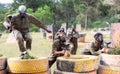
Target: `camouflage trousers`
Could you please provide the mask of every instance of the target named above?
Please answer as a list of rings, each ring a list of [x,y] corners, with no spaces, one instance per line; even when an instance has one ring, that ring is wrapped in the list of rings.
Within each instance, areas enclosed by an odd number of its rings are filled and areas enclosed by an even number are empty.
[[[20,51],[23,52],[27,50],[25,49],[31,49],[32,37],[31,37],[29,32],[23,33],[15,29],[11,32],[13,32],[14,36],[16,39],[17,40]],[[24,45],[24,41],[26,41],[26,48]]]
[[[59,54],[55,55],[52,54],[49,58],[48,62],[49,60],[49,67],[50,69],[53,64],[54,64],[58,57],[63,56],[65,56],[63,54]]]
[[[77,43],[76,46],[74,43],[72,50],[71,49],[71,54],[74,55],[76,54],[78,46],[77,47]]]

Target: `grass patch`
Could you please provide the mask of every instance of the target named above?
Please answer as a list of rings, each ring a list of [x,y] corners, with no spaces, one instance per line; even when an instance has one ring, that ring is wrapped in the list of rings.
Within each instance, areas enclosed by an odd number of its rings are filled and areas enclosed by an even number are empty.
[[[32,55],[38,57],[45,57],[49,56],[50,53],[52,48],[52,40],[47,39],[43,39],[40,35],[40,33],[31,33],[33,41],[32,39],[32,47],[31,51],[27,51]],[[7,38],[9,34],[5,34],[7,33],[3,34],[1,38],[0,39],[0,54],[2,54],[8,57],[19,57],[20,55],[20,51],[17,43],[12,43],[10,44],[6,43]]]

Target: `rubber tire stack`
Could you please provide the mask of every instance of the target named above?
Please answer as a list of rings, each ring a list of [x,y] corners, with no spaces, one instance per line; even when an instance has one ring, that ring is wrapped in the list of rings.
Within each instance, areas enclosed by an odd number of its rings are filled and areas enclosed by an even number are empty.
[[[43,58],[33,59],[27,59],[13,58],[8,59],[8,70],[9,74],[50,74],[49,68],[48,65],[48,58],[44,57]]]
[[[80,33],[79,35],[78,42],[85,42],[85,38],[86,34],[84,33]]]
[[[57,68],[58,69],[54,70],[54,74],[97,74],[97,70],[99,65],[99,60],[98,56],[84,55],[72,55],[69,57],[58,57],[57,60],[56,65],[57,63]]]
[[[120,55],[113,55],[105,54],[101,54],[100,57],[101,58],[100,63],[101,65],[99,67],[99,74],[120,74]]]
[[[7,58],[5,56],[1,56],[3,57],[0,57],[0,74],[6,74],[8,72],[6,71],[7,65]]]
[[[51,74],[49,70],[48,71],[36,73],[10,73],[10,72],[7,74]]]

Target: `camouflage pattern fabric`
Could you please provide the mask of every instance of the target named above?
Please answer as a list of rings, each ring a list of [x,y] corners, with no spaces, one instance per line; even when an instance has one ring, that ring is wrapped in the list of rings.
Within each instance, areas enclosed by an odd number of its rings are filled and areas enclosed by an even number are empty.
[[[92,55],[98,55],[102,52],[98,51],[101,50],[103,48],[103,44],[100,44],[96,45],[96,43],[92,41],[91,43],[82,50],[81,49],[81,54]]]

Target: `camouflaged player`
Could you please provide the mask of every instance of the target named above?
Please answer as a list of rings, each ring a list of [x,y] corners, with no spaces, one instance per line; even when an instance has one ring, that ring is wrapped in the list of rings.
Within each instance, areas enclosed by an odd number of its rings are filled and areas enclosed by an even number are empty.
[[[81,54],[90,55],[98,55],[103,52],[102,50],[104,46],[103,39],[103,35],[100,33],[96,33],[94,36],[95,41],[93,41],[89,44],[91,45],[86,46],[86,48],[82,50],[81,49]]]
[[[26,49],[27,50],[31,49],[32,38],[29,32],[29,28],[30,24],[31,23],[35,25],[40,28],[44,29],[45,30],[49,33],[51,33],[51,31],[47,29],[45,25],[38,20],[38,19],[31,15],[27,13],[26,12],[26,7],[24,5],[20,5],[22,6],[19,6],[18,11],[19,9],[19,13],[15,15],[13,15],[11,19],[11,23],[12,31],[15,37],[18,42],[19,48],[22,53],[21,52],[21,56],[23,56],[27,53]],[[24,41],[26,41],[26,48],[24,45]]]
[[[75,55],[78,47],[78,43],[77,40],[79,36],[78,32],[76,31],[74,27],[70,28],[72,29],[68,29],[67,34],[67,39],[70,44],[69,45],[69,49],[70,47],[71,54]]]
[[[66,42],[65,38],[63,33],[62,32],[60,33],[59,34],[58,38],[54,40],[52,47],[52,52],[50,57],[49,58],[49,68],[53,65],[57,58],[57,57],[64,56],[66,48],[65,42]]]

